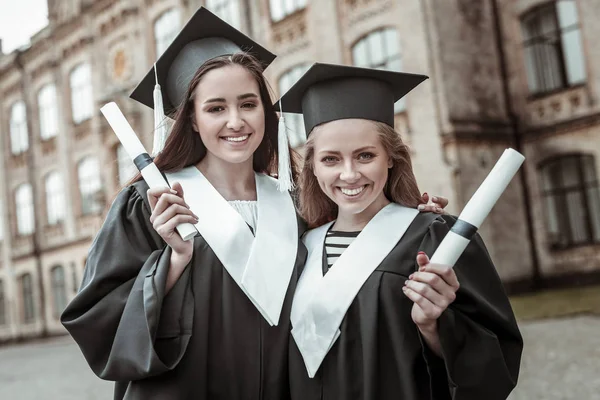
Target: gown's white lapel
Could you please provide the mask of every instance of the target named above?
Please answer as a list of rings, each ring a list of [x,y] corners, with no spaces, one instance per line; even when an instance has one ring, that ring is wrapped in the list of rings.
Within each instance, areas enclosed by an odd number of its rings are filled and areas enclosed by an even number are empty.
[[[369,223],[332,266],[326,275],[322,275],[324,240],[331,223],[307,233],[304,240],[308,250],[308,259],[297,287],[292,308],[291,321],[293,326],[292,335],[303,357],[309,376],[314,377],[325,356],[340,335],[339,328],[346,312],[366,280],[396,245],[417,215],[417,210],[391,203],[380,211]]]
[[[291,196],[287,193],[280,192],[274,179],[265,175],[257,175],[258,222],[255,232],[255,244],[252,248],[242,279],[242,284],[257,304],[261,306],[263,315],[271,325],[277,325],[285,297],[294,268],[298,248],[298,229],[295,208]]]
[[[271,325],[278,325],[281,309],[293,270],[297,253],[298,233],[296,214],[292,200],[288,193],[282,193],[277,190],[275,180],[263,174],[256,174],[258,206],[258,220],[254,237],[244,220],[219,193],[199,170],[192,166],[177,172],[165,174],[169,183],[178,182],[182,185],[185,200],[192,210],[199,218],[196,227],[230,275]]]

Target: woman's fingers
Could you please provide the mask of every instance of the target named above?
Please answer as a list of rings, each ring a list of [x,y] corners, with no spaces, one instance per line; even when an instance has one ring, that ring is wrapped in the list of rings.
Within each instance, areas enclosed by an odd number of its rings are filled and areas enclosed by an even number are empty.
[[[456,299],[455,289],[451,286],[442,278],[436,274],[428,272],[416,272],[409,276],[409,282],[414,282],[420,285],[424,285],[430,288],[434,292],[440,296],[431,295],[430,300],[439,306],[445,308]],[[427,292],[422,294],[426,296]]]
[[[189,209],[189,207],[182,198],[176,195],[169,193],[163,193],[159,198],[153,210],[151,215],[150,220],[153,223],[156,218],[160,215],[164,213],[172,204],[176,204]]]
[[[177,194],[176,193],[176,191],[170,188],[165,186],[166,187],[155,188],[151,188],[147,190],[147,196],[150,206],[151,210],[154,210],[155,206],[162,194],[167,193]]]
[[[429,263],[419,269],[419,272],[427,272],[432,273],[438,276],[448,285],[455,291],[459,290],[460,285],[457,277],[455,273],[454,269],[447,265]]]
[[[197,221],[197,216],[188,208],[180,204],[171,204],[164,212],[158,215],[151,219],[152,223],[155,228],[166,223],[169,220],[179,214],[187,215],[191,215],[196,221],[194,224],[198,222]]]
[[[444,309],[448,306],[449,302],[445,297],[430,285],[413,279],[410,279],[405,282],[405,287],[409,288],[423,297],[433,304]]]
[[[162,238],[170,237],[174,234],[177,235],[175,228],[179,225],[183,223],[187,223],[196,224],[198,221],[196,217],[191,215],[178,214],[170,219],[165,223],[157,228],[155,228],[156,230]]]
[[[404,294],[411,300],[420,308],[422,313],[427,319],[432,320],[438,319],[443,310],[437,306],[428,299],[419,293],[415,291],[410,287],[404,285],[403,290]]]

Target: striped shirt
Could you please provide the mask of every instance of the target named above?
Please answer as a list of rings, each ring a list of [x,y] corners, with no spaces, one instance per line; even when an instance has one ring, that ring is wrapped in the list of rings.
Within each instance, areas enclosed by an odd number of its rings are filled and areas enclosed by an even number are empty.
[[[358,235],[360,231],[353,232],[349,232],[337,231],[329,230],[325,239],[325,243],[327,259],[328,269],[334,264],[344,251],[354,240]]]

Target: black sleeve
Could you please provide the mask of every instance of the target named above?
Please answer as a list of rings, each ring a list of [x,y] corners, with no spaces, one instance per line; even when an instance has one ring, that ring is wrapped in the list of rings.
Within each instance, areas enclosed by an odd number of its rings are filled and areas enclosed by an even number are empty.
[[[456,299],[447,310],[443,312],[438,321],[445,371],[440,368],[440,360],[431,353],[425,356],[434,373],[432,381],[437,386],[434,391],[439,393],[438,397],[445,398],[444,393],[449,392],[452,399],[486,400],[505,399],[516,385],[519,371],[523,342],[510,304],[499,277],[480,236],[476,234],[455,266],[455,271],[460,284]],[[431,257],[434,251],[448,232],[455,220],[448,216],[441,216],[431,224],[419,250],[424,251]],[[439,387],[448,384],[447,388]]]
[[[193,301],[190,289],[190,270],[189,266],[165,298],[164,290],[170,261],[171,251],[149,223],[150,211],[145,200],[145,188],[141,182],[126,188],[117,196],[108,213],[105,221],[90,248],[80,291],[62,314],[61,321],[78,344],[91,368],[100,377],[107,380],[128,381],[140,379],[159,374],[175,367],[183,355],[190,338],[193,313]]]

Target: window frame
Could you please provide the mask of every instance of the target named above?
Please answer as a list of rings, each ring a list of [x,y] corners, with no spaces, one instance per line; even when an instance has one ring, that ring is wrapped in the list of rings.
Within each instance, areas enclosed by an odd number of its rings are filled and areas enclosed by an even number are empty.
[[[600,179],[595,168],[596,160],[592,154],[578,153],[567,153],[545,159],[537,166],[540,183],[540,195],[542,199],[544,210],[544,219],[549,246],[553,250],[564,250],[584,246],[600,244],[600,234],[598,239],[594,238],[595,232],[592,220],[593,211],[589,202],[588,191],[600,188]],[[583,218],[586,237],[586,241],[577,241],[569,214],[569,203],[565,195],[573,192],[578,193],[581,197],[582,210],[585,214]],[[566,185],[563,181],[562,172],[566,163],[571,160],[576,160],[577,183],[573,185]],[[559,176],[560,184],[551,188],[544,188],[545,173],[555,164],[559,164],[561,175]],[[561,243],[561,239],[552,240],[551,235],[555,233],[551,231],[549,217],[550,212],[554,213],[558,231],[566,231],[567,243]],[[585,160],[591,160],[595,179],[590,182],[586,182],[585,171]],[[549,209],[547,197],[552,196],[554,202],[559,204],[553,210]],[[560,215],[556,212],[556,208],[564,211],[565,215]]]
[[[14,193],[15,207],[15,212],[17,236],[29,236],[35,233],[36,229],[35,216],[35,207],[33,195],[33,186],[28,182],[24,182],[17,186]],[[28,198],[28,203],[24,204],[24,195]],[[26,193],[22,191],[28,189]]]
[[[278,23],[303,10],[307,7],[307,0],[268,0],[269,8],[269,16],[272,23]],[[278,3],[282,12],[280,17],[276,19],[274,16],[274,12],[273,3]],[[285,10],[286,4],[289,1],[293,2],[292,9],[290,10]]]
[[[54,266],[50,269],[51,285],[53,303],[52,305],[53,315],[55,319],[59,319],[62,313],[66,307],[68,302],[67,298],[66,275],[64,266],[59,264]],[[57,271],[61,271],[61,281],[57,283]],[[57,296],[58,293],[61,296]]]
[[[27,152],[30,146],[29,142],[27,120],[27,107],[24,100],[20,99],[13,103],[10,109],[9,124],[10,150],[13,156],[17,156]],[[20,109],[22,109],[21,115],[17,116],[15,115]],[[14,120],[19,117],[22,119],[16,121]]]
[[[92,203],[96,206],[92,206],[88,209],[86,206],[88,200],[84,197],[89,196],[91,197],[99,195],[97,194],[102,191],[102,183],[100,166],[98,159],[94,156],[89,155],[82,158],[77,164],[77,178],[79,190],[80,200],[81,201],[80,206],[81,215],[90,215],[99,214],[102,210],[102,205],[95,198]],[[82,169],[87,165],[95,165],[96,169],[94,174],[90,173],[85,175],[82,178]],[[88,193],[87,188],[92,188]],[[90,185],[90,181],[94,183]],[[86,188],[86,192],[84,192],[84,188]]]
[[[152,31],[154,39],[154,44],[155,58],[158,59],[170,45],[181,29],[182,19],[181,11],[176,7],[171,7],[160,13],[154,20],[152,26]],[[157,27],[168,26],[172,24],[163,24],[162,22],[168,19],[168,23],[173,20],[170,18],[177,19],[177,23],[175,27],[161,35],[159,41],[159,35],[157,35]]]
[[[64,181],[62,175],[59,171],[55,170],[46,174],[44,178],[44,186],[46,213],[46,223],[50,226],[58,225],[66,219],[66,212],[64,190]],[[55,178],[58,185],[58,188],[53,188],[51,193],[49,185],[51,183],[50,179]],[[60,212],[56,212],[55,210],[60,210]]]
[[[57,136],[59,131],[58,97],[57,96],[56,86],[54,83],[50,82],[41,87],[39,91],[38,90],[37,102],[39,114],[40,132],[40,136],[41,140],[49,140]],[[49,129],[47,125],[52,125],[54,122],[53,130]],[[48,98],[42,98],[43,96]]]
[[[239,0],[206,0],[206,8],[235,28],[239,30],[241,26],[241,14]],[[224,14],[223,10],[227,11]]]
[[[568,67],[565,54],[565,45],[563,39],[564,32],[570,32],[574,31],[578,32],[580,41],[583,42],[580,16],[576,0],[551,0],[531,8],[521,15],[520,20],[520,26],[523,39],[521,44],[528,89],[528,99],[532,100],[575,88],[585,86],[589,78],[585,62],[585,48],[582,46],[580,55],[584,73],[583,80],[570,83],[568,75]],[[547,66],[540,68],[540,64],[548,64],[537,61],[539,56],[534,55],[535,60],[532,64],[532,68],[535,81],[535,91],[533,88],[529,71],[527,50],[535,48],[535,46],[543,43],[544,39],[549,40],[551,35],[555,37],[556,43],[552,45],[555,48],[559,71],[557,76],[560,80],[559,86],[552,88],[545,88],[541,86],[549,86],[549,84],[542,84],[544,80],[543,76],[547,71]],[[535,36],[525,39],[525,33],[528,20],[538,17],[546,10],[552,12],[554,26],[554,30],[543,34],[539,33]],[[566,27],[561,26],[559,15],[559,3],[565,1],[572,1],[577,13],[577,22]]]
[[[93,85],[92,78],[92,70],[89,62],[82,62],[73,67],[69,74],[69,86],[71,101],[71,117],[72,121],[76,126],[92,118],[94,113]]]
[[[33,282],[33,278],[31,273],[25,273],[19,277],[19,284],[21,292],[22,299],[21,303],[22,307],[21,314],[21,320],[23,324],[30,324],[36,321],[36,308],[34,294]],[[27,292],[26,289],[26,281],[27,283]],[[30,306],[31,308],[27,307]]]

